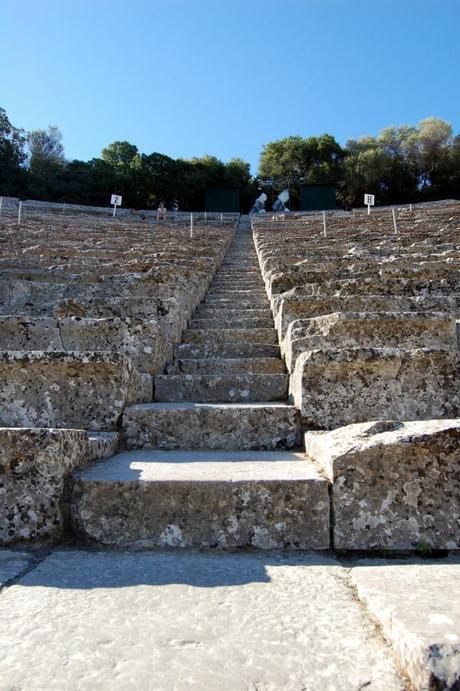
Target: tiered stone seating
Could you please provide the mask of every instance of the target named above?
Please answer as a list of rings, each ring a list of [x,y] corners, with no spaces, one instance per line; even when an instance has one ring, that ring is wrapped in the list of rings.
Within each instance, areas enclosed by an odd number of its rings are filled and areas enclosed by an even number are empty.
[[[108,445],[111,453],[116,449],[121,414],[127,405],[153,401],[153,376],[164,369],[195,306],[200,302],[234,235],[234,223],[195,225],[193,237],[185,224],[153,226],[136,220],[110,221],[78,216],[73,218],[29,219],[21,226],[5,220],[0,224],[1,253],[0,260],[0,371],[0,422],[2,433],[17,444],[20,458],[22,437],[32,459],[34,440],[62,438],[69,447],[90,429],[89,453],[70,449],[76,460],[58,467],[43,480],[46,493],[51,485],[62,489],[61,477],[77,466],[106,455],[108,439],[116,441]],[[38,525],[46,526],[39,492],[30,499],[30,513],[12,505],[13,487],[18,477],[13,473],[4,487],[10,501],[0,509],[0,523],[8,513],[23,516],[23,524],[15,519],[0,537],[0,543],[46,535],[48,530],[31,529],[29,524],[32,513]],[[51,437],[45,428],[61,428],[62,432]],[[44,457],[39,442],[36,446],[37,461]],[[20,480],[25,493],[29,475]],[[58,510],[61,502],[53,500]]]
[[[399,210],[397,235],[389,211],[328,217],[327,238],[323,234],[322,218],[310,216],[280,220],[266,218],[254,220],[255,244],[290,377],[290,394],[307,428],[334,431],[307,434],[307,454],[322,465],[332,484],[332,507],[334,515],[334,546],[343,549],[385,548],[410,549],[424,544],[441,549],[459,547],[460,471],[451,440],[460,415],[460,361],[457,335],[460,312],[460,204]],[[376,468],[368,451],[367,435],[372,435],[381,457]],[[337,439],[348,450],[339,456],[342,470],[336,472],[334,450]],[[453,499],[442,511],[442,492]],[[424,468],[411,461],[424,453]],[[380,420],[375,428],[367,422]],[[429,474],[425,482],[418,475]]]
[[[71,501],[74,532],[83,540],[106,545],[156,547],[328,549],[329,543],[329,512],[328,481],[315,464],[306,460],[301,452],[289,450],[298,446],[301,437],[297,409],[286,403],[288,383],[259,270],[252,236],[242,223],[232,245],[205,298],[196,311],[166,372],[155,377],[155,403],[126,407],[123,416],[123,441],[131,449],[95,466],[75,473]]]

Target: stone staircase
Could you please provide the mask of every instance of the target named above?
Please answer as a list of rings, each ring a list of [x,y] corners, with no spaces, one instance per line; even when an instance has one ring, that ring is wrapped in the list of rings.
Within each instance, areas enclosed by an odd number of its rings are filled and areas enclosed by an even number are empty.
[[[231,548],[240,547],[310,549],[327,549],[329,545],[329,513],[328,482],[313,463],[298,451],[301,436],[298,411],[287,403],[288,375],[280,355],[279,345],[248,222],[243,217],[234,240],[203,301],[196,310],[166,372],[155,377],[155,403],[127,406],[123,416],[123,438],[126,451],[74,474],[71,503],[72,522],[75,532],[85,541],[117,546]]]

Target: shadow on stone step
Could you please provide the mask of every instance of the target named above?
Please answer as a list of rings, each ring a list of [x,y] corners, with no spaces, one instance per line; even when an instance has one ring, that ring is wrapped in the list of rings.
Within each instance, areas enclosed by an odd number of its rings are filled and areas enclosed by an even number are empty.
[[[337,564],[330,556],[311,553],[288,555],[279,553],[261,554],[236,552],[213,554],[189,551],[180,552],[160,550],[151,552],[119,551],[95,551],[70,548],[56,550],[46,558],[34,569],[20,579],[21,587],[32,587],[85,590],[145,586],[163,586],[173,584],[204,588],[237,586],[249,583],[269,583],[271,579],[266,567],[289,566],[321,567]]]

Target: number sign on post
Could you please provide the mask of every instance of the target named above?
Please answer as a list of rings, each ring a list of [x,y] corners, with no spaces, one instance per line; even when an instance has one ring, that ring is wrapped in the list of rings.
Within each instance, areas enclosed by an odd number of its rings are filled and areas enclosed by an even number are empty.
[[[112,194],[111,197],[111,203],[113,206],[113,214],[114,218],[116,214],[116,210],[117,206],[121,206],[122,202],[122,196],[114,194]]]
[[[375,195],[369,194],[365,194],[364,197],[364,203],[367,205],[368,209],[368,215],[370,215],[370,207],[375,205]]]

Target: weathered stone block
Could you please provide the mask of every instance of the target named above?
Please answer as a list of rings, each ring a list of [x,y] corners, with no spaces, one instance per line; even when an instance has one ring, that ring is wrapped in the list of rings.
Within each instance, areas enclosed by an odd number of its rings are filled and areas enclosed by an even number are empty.
[[[304,351],[325,348],[402,348],[406,349],[417,348],[457,348],[455,319],[444,313],[390,312],[365,313],[359,312],[337,312],[323,316],[293,321],[288,328],[284,344],[286,363],[289,370],[293,370],[298,356]]]
[[[422,348],[413,350],[381,348],[358,349],[330,349],[307,351],[298,356],[294,372],[290,379],[290,393],[308,427],[327,429],[373,419],[428,419],[446,417],[458,417],[460,410],[460,384],[459,373],[460,357],[458,352]]]
[[[212,404],[196,403],[157,403],[130,406],[123,412],[123,439],[128,448],[189,449],[208,449],[271,450],[292,448],[300,445],[300,427],[297,408],[282,403],[216,403]]]
[[[165,339],[157,322],[153,320],[146,321],[127,318],[84,318],[79,316],[58,318],[50,317],[33,317],[9,315],[0,317],[0,350],[35,350],[77,352],[98,351],[117,352],[128,356],[139,371],[154,373],[162,369],[165,361]]]
[[[73,527],[79,536],[87,541],[116,546],[232,548],[237,547],[307,549],[327,549],[329,545],[329,511],[328,482],[313,463],[306,461],[300,453],[284,452],[187,452],[143,451],[124,453],[75,474],[71,498]]]
[[[329,432],[317,431],[306,432],[305,445],[307,456],[320,464],[332,483],[333,529],[335,548],[348,550],[365,549],[387,549],[404,550],[428,547],[439,549],[460,549],[460,419],[403,422],[383,421],[349,425]]]
[[[70,427],[95,430],[111,430],[115,428],[126,404],[137,402],[147,402],[152,400],[152,375],[137,372],[128,358],[119,354],[98,352],[72,353],[33,351],[26,352],[11,351],[1,355],[0,362],[0,379],[3,384],[0,390],[0,423],[4,426],[39,427]]]
[[[17,541],[41,538],[56,539],[62,532],[64,525],[64,479],[72,470],[89,462],[90,458],[90,451],[87,433],[82,430],[69,429],[11,428],[0,428],[0,545],[6,545]]]
[[[173,402],[189,401],[202,402],[237,402],[285,400],[288,389],[288,374],[185,374],[183,375],[156,375],[155,380],[155,400]]]

